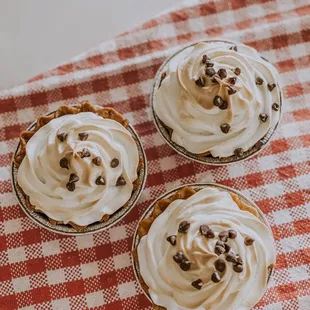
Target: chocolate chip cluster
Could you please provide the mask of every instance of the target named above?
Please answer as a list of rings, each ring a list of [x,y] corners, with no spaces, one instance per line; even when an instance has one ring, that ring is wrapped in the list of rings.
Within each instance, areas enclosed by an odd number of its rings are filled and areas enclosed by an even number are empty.
[[[189,270],[191,266],[191,262],[186,258],[182,252],[177,252],[173,257],[174,261],[178,264],[183,271],[185,271]],[[183,234],[187,233],[188,230],[190,226],[190,223],[187,221],[182,221],[179,225],[178,232]],[[176,236],[171,236],[166,239],[172,244],[173,242],[175,246],[176,242]]]
[[[243,262],[240,256],[232,251],[228,243],[228,239],[235,239],[237,236],[237,232],[234,230],[229,230],[227,231],[223,231],[218,234],[219,240],[216,242],[214,250],[216,255],[220,256],[224,253],[226,261],[232,263],[233,265],[232,267],[234,271],[239,273],[243,271]],[[212,274],[211,279],[214,283],[218,283],[221,279],[221,273],[225,271],[226,267],[225,259],[218,258],[214,264],[216,271]]]
[[[238,91],[234,86],[237,80],[237,76],[241,74],[241,69],[236,67],[233,71],[236,76],[227,78],[228,74],[226,68],[221,68],[216,71],[214,68],[214,64],[211,59],[208,55],[203,55],[201,62],[205,67],[205,76],[198,77],[196,81],[195,79],[195,84],[200,87],[204,87],[206,84],[206,79],[210,79],[213,84],[219,84],[219,81],[226,79],[223,85],[227,88],[227,93],[229,96],[234,94]],[[221,110],[225,110],[228,108],[228,104],[226,100],[217,95],[213,102],[215,106],[219,107]],[[236,46],[234,50],[237,51],[237,47]]]
[[[205,67],[205,76],[200,76],[199,78],[195,80],[195,84],[199,87],[205,87],[207,78],[208,79],[210,79],[213,84],[219,84],[219,81],[226,79],[228,74],[225,68],[220,68],[217,72],[214,68],[214,64],[211,60],[209,56],[205,55],[203,55],[202,62]],[[237,78],[236,77],[232,77],[227,79],[226,83],[223,85],[227,86],[227,91],[228,95],[232,95],[236,93],[237,91],[233,86],[236,82]],[[224,110],[228,108],[228,105],[226,101],[224,101],[220,103],[222,104],[217,105],[220,109]],[[237,74],[239,69],[239,75],[241,72],[239,68],[236,69]]]
[[[229,239],[234,240],[237,236],[237,232],[232,229],[227,231],[223,231],[218,234],[218,239],[215,244],[214,253],[218,256],[225,255],[221,259],[220,257],[214,262],[214,266],[216,271],[212,273],[211,277],[211,281],[215,283],[220,282],[222,274],[226,269],[226,263],[232,263],[232,269],[237,273],[241,273],[243,270],[243,262],[240,256],[232,251],[231,247],[228,243]],[[173,260],[178,264],[183,271],[188,271],[191,267],[192,263],[188,259],[181,251],[180,251],[173,255]],[[199,231],[206,239],[215,239],[215,232],[207,225],[205,224],[200,226]],[[178,229],[178,233],[184,234],[188,231],[190,227],[190,223],[187,221],[182,221],[179,225]],[[193,287],[199,290],[203,287],[203,282],[200,278],[192,282]],[[176,246],[177,242],[177,235],[171,235],[166,239],[172,246]],[[251,237],[247,236],[244,239],[244,243],[246,246],[250,246],[254,244],[255,239]]]
[[[71,173],[67,184],[66,183],[66,188],[70,191],[74,191],[76,186],[75,185],[79,180],[79,176],[74,173]],[[84,158],[91,157],[91,154],[88,148],[83,148],[82,151],[77,152],[77,153],[82,159]],[[65,157],[60,160],[59,164],[61,168],[70,170],[69,169],[69,160]],[[106,183],[105,178],[101,175],[96,178],[95,183],[97,185],[105,185]],[[97,156],[92,159],[92,163],[97,166],[101,166],[102,164],[102,158],[99,156]],[[126,181],[123,176],[119,176],[116,182],[116,186],[122,186],[126,184]],[[85,132],[82,132],[78,134],[78,136],[81,141],[85,141],[88,139],[89,135]],[[67,138],[67,134],[65,133],[60,133],[56,136],[60,142],[64,142]],[[115,158],[114,157],[111,161],[110,165],[113,169],[114,168],[118,167],[119,163],[119,159]]]
[[[214,68],[214,64],[211,59],[208,55],[203,55],[201,62],[205,67],[205,76],[200,76],[194,83],[199,87],[205,87],[206,83],[206,79],[211,79],[211,83],[218,84],[220,80],[226,79],[225,83],[222,85],[226,86],[228,96],[234,95],[238,90],[233,86],[236,84],[238,76],[241,74],[241,69],[238,67],[232,70],[235,76],[227,78],[227,72],[225,68],[220,68],[217,72]],[[226,110],[228,107],[228,103],[225,99],[218,95],[214,97],[213,102],[214,106],[215,106],[222,110]],[[223,134],[228,134],[231,128],[230,124],[226,123],[220,125],[220,128]],[[243,148],[237,148],[234,152],[235,157],[242,157],[244,152]],[[265,113],[261,113],[259,116],[260,122],[266,122],[269,116]],[[256,85],[260,86],[264,84],[264,81],[261,77],[257,76],[255,80]],[[267,87],[270,92],[276,87],[276,83],[268,83]],[[279,111],[280,107],[278,103],[272,103],[272,109],[275,111]],[[255,145],[256,148],[260,148],[264,145],[263,141],[258,141]],[[228,49],[238,52],[238,48],[235,44]]]

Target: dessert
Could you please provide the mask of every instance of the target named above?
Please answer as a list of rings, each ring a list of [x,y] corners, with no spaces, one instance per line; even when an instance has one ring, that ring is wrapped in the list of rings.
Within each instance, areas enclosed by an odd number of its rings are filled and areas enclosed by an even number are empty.
[[[232,156],[239,158],[252,148],[260,149],[266,141],[263,140],[267,133],[273,131],[280,119],[281,105],[281,91],[278,84],[279,77],[275,67],[259,55],[257,51],[249,46],[223,41],[207,41],[197,43],[182,50],[167,61],[163,68],[163,72],[159,82],[155,86],[153,100],[153,108],[155,114],[169,132],[169,139],[189,152],[201,156],[211,155],[216,158],[226,158]]]
[[[34,129],[30,131],[22,131],[20,142],[20,150],[14,158],[14,163],[18,167],[17,176],[18,185],[26,197],[27,206],[45,214],[53,224],[69,224],[77,230],[82,230],[90,224],[100,221],[105,221],[115,212],[126,205],[132,194],[140,185],[138,175],[143,162],[139,155],[137,144],[128,129],[128,121],[120,114],[113,109],[94,106],[86,101],[76,106],[63,106],[50,115],[39,118]]]
[[[270,273],[276,261],[276,256],[272,234],[270,228],[260,220],[256,209],[240,200],[238,196],[211,186],[197,190],[191,187],[184,187],[168,198],[159,200],[155,205],[151,216],[144,219],[139,223],[138,230],[139,242],[134,252],[134,261],[138,270],[139,280],[144,290],[153,301],[155,309],[181,310],[188,309],[200,310],[205,309],[219,310],[226,309],[249,309],[256,304],[265,292]]]

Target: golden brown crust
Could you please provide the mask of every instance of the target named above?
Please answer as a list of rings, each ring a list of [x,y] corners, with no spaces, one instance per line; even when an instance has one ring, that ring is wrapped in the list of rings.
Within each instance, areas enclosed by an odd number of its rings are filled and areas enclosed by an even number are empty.
[[[162,199],[156,202],[152,213],[150,217],[143,219],[138,225],[138,235],[140,239],[148,233],[151,226],[157,217],[166,210],[169,205],[174,201],[178,199],[187,199],[193,195],[198,191],[191,187],[184,187],[179,190],[170,197],[165,199]],[[231,197],[241,210],[247,211],[258,217],[258,213],[255,208],[246,204],[242,202],[240,198],[235,194],[230,193]],[[138,274],[138,278],[140,283],[143,290],[147,293],[149,288],[139,273]],[[138,258],[137,247],[133,251],[132,256],[133,254],[133,259],[138,269],[139,269],[139,262]],[[153,310],[165,310],[166,308],[153,304]]]
[[[241,200],[236,194],[230,193],[231,196],[234,201],[238,206],[241,210],[250,212],[251,213],[258,218],[259,218],[259,215],[257,210],[253,207],[242,202]]]
[[[14,163],[17,169],[26,155],[26,147],[27,143],[34,134],[42,127],[48,123],[52,120],[59,117],[70,114],[77,114],[83,112],[91,112],[96,114],[106,119],[111,119],[118,122],[122,125],[127,129],[129,125],[128,120],[122,116],[122,115],[112,108],[104,107],[98,107],[93,105],[88,101],[84,101],[80,104],[75,106],[62,106],[58,108],[55,112],[47,116],[42,116],[38,118],[34,129],[22,131],[20,135],[20,148],[19,152],[15,155],[14,159]],[[27,207],[31,210],[41,213],[43,213],[35,208],[30,202],[29,198],[23,191],[19,185],[19,188],[23,194],[25,198],[25,202]],[[83,231],[87,230],[87,226],[80,226],[72,222],[67,223],[72,226],[75,230],[79,231]],[[137,189],[141,183],[138,177],[133,183],[133,191]],[[53,219],[48,217],[49,222],[53,225],[64,224],[62,221],[57,221]],[[143,166],[143,160],[140,156],[139,163],[137,169],[138,174]],[[100,222],[106,222],[110,217],[110,215],[106,214],[101,218]],[[123,207],[124,207],[128,204],[126,203]]]

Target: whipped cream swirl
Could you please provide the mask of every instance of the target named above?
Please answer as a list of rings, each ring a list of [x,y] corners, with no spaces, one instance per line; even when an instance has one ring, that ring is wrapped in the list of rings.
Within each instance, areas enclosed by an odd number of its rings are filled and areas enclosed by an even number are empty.
[[[277,124],[280,116],[281,93],[277,84],[279,78],[277,71],[273,65],[261,58],[257,51],[251,47],[240,44],[233,48],[233,43],[217,42],[202,42],[187,48],[172,58],[167,65],[166,75],[156,93],[154,104],[155,113],[164,124],[172,130],[171,140],[190,152],[196,154],[210,154],[215,157],[227,157],[233,155],[237,148],[246,151],[255,145],[259,140],[265,136],[269,129]],[[220,96],[224,104],[218,102],[214,104],[215,96]],[[207,55],[207,59],[203,60],[203,55]]]
[[[52,219],[66,223],[71,222],[80,226],[85,226],[100,220],[106,214],[110,215],[126,204],[131,196],[133,189],[133,183],[137,178],[137,169],[139,162],[139,156],[137,146],[129,131],[119,123],[111,119],[105,119],[91,112],[85,112],[74,115],[67,115],[54,119],[38,130],[28,142],[26,146],[26,155],[18,170],[18,184],[29,198],[30,202],[36,209],[43,212]],[[75,175],[72,182],[68,185],[71,173]],[[65,164],[60,163],[65,157]]]
[[[149,288],[149,293],[154,303],[169,310],[181,310],[190,309],[201,310],[205,309],[220,310],[227,309],[231,310],[236,309],[241,310],[250,309],[261,298],[266,288],[268,276],[268,267],[275,263],[276,257],[272,235],[269,228],[250,212],[241,210],[228,193],[214,188],[204,188],[185,200],[174,200],[164,212],[155,219],[147,235],[142,237],[138,246],[138,256],[141,276]],[[237,234],[236,239],[228,239],[227,243],[233,252],[239,255],[243,262],[243,271],[238,273],[233,270],[232,262],[227,262],[225,258],[226,254],[216,255],[214,250],[220,232],[230,230],[234,230]],[[173,256],[180,250],[191,263],[189,271],[183,271],[178,264],[174,261]],[[219,283],[215,283],[211,280],[212,274],[216,271],[214,263],[220,258],[225,261],[226,267],[221,274]],[[213,231],[216,237],[209,239],[200,233],[200,225],[208,225]],[[183,221],[188,221],[190,226],[187,233],[178,233],[179,224]],[[245,246],[245,240],[246,236],[256,240],[251,246]],[[174,246],[165,239],[172,235],[176,235],[176,242]],[[199,279],[202,283],[201,289],[196,288],[191,284]]]

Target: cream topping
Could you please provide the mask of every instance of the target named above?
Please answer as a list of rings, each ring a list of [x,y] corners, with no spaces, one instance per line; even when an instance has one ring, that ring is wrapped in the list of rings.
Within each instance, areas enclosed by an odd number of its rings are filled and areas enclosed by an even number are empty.
[[[73,115],[67,115],[54,119],[38,130],[28,142],[26,146],[26,155],[19,168],[17,177],[18,183],[30,200],[31,204],[51,218],[66,223],[70,221],[80,226],[85,226],[100,220],[106,214],[112,214],[124,205],[130,198],[133,188],[133,183],[137,178],[137,169],[139,161],[139,156],[136,144],[129,131],[116,121],[109,119],[105,119],[91,112],[86,112]],[[78,181],[74,181],[74,190],[70,191],[67,187],[71,173],[78,175]],[[68,162],[68,169],[60,167],[60,162],[64,157]],[[83,149],[88,151],[90,156],[81,156]],[[116,186],[116,182],[122,177],[122,185]],[[61,142],[61,133],[66,138]],[[93,159],[100,157],[99,162]],[[102,177],[98,184],[98,179]]]
[[[262,59],[256,50],[242,44],[237,44],[237,51],[231,49],[232,43],[216,42],[201,42],[192,47],[188,47],[170,60],[167,67],[166,76],[156,92],[154,107],[156,113],[160,120],[173,131],[170,139],[194,154],[205,154],[209,152],[215,157],[226,157],[234,154],[235,149],[241,148],[245,151],[254,146],[256,142],[265,136],[268,130],[278,122],[280,113],[272,108],[273,103],[280,104],[280,90],[276,86],[271,92],[268,88],[268,83],[278,83],[278,74],[274,66]],[[203,55],[207,55],[210,59],[206,61],[214,65],[208,69],[214,69],[216,73],[213,77],[206,75],[206,68],[207,64],[202,61]],[[214,105],[213,101],[215,96],[219,96],[227,103],[227,107],[222,106],[222,109]],[[218,74],[219,69],[225,69],[228,76],[220,78]],[[221,129],[221,125],[230,125],[229,131],[225,134]],[[268,118],[264,123],[260,118],[260,114],[267,114]],[[195,81],[202,77],[204,86],[197,85]],[[232,84],[230,78],[236,78],[235,84]],[[234,72],[236,68],[240,68],[240,74]],[[234,94],[229,95],[229,89],[233,89]]]
[[[170,310],[180,310],[191,309],[200,310],[207,309],[218,310],[249,309],[261,298],[266,288],[268,273],[268,266],[275,263],[276,257],[272,235],[269,228],[250,212],[240,210],[229,194],[214,188],[204,188],[186,200],[174,200],[164,212],[155,219],[147,235],[141,238],[138,248],[138,256],[141,275],[149,288],[149,293],[154,303]],[[218,240],[218,234],[229,229],[235,230],[237,234],[236,239],[228,239],[227,243],[231,248],[232,252],[239,255],[243,262],[243,270],[240,274],[233,270],[233,263],[225,261],[227,253],[219,256],[215,254],[215,245]],[[216,270],[214,264],[220,257],[226,262],[226,270],[220,274],[221,280],[217,283],[212,282],[211,277]],[[180,250],[191,263],[189,271],[183,271],[178,264],[174,261],[173,256]],[[200,225],[208,225],[214,232],[216,238],[208,239],[200,233]],[[188,221],[191,225],[186,233],[178,233],[179,224],[183,221]],[[245,246],[245,237],[255,238],[255,242],[250,246]],[[165,239],[172,235],[176,235],[176,245],[174,246]],[[199,290],[191,284],[200,278],[203,287]]]

